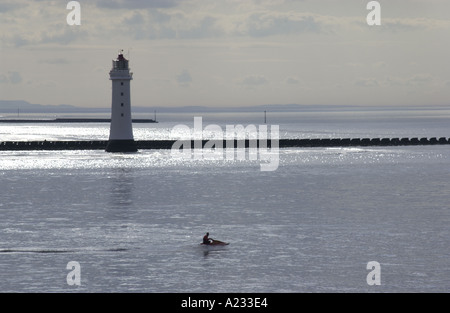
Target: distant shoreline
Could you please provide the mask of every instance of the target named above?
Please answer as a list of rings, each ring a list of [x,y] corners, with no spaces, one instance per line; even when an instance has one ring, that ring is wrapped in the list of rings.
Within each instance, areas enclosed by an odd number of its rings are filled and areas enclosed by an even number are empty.
[[[400,105],[344,105],[322,104],[292,104],[267,104],[244,106],[205,106],[199,105],[177,106],[144,106],[132,105],[132,113],[143,113],[147,114],[158,113],[175,113],[179,114],[184,113],[260,113],[265,111],[274,113],[307,112],[325,112],[358,111],[369,111],[416,110],[449,110],[448,105]],[[21,114],[96,114],[100,113],[105,114],[110,114],[112,107],[83,107],[63,104],[57,105],[49,105],[33,104],[23,100],[0,100],[0,114],[15,114],[19,119]]]
[[[54,119],[0,119],[0,123],[110,123],[112,119],[102,118],[58,118]],[[135,123],[159,123],[152,119],[133,119],[132,122]]]

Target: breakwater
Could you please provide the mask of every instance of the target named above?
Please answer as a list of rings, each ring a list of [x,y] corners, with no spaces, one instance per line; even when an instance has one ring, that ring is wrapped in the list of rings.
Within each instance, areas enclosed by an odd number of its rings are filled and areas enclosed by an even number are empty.
[[[381,146],[408,146],[431,145],[446,145],[450,144],[450,138],[443,137],[439,138],[348,138],[314,139],[278,139],[278,148],[299,148],[322,147],[358,147]],[[108,140],[102,141],[10,141],[0,142],[0,151],[48,150],[105,150],[108,143]],[[138,149],[171,149],[176,140],[140,140],[136,142]],[[225,141],[222,142],[222,147],[259,147],[260,143],[255,140],[241,140],[243,141],[234,140],[233,145]],[[262,141],[270,148],[272,145],[272,140]],[[194,147],[194,141],[184,141],[189,146]],[[202,146],[208,143],[211,145],[211,141],[207,140],[202,140]]]

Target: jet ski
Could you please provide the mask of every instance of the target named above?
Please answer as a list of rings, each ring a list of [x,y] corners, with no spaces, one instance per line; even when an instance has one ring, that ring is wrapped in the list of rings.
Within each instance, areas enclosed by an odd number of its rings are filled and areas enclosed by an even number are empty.
[[[210,237],[210,243],[206,244],[205,243],[201,243],[201,245],[208,246],[224,246],[229,245],[229,243],[218,240],[212,239]]]

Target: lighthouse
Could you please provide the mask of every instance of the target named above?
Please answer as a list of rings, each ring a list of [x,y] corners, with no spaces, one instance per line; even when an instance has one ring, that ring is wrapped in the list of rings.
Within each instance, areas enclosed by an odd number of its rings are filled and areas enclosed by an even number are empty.
[[[131,82],[133,73],[130,72],[129,67],[129,61],[124,57],[122,52],[118,55],[117,59],[112,61],[112,68],[110,72],[110,79],[112,82],[112,100],[111,115],[110,134],[108,144],[106,148],[107,152],[137,152],[137,146],[133,136],[131,110],[130,82]]]

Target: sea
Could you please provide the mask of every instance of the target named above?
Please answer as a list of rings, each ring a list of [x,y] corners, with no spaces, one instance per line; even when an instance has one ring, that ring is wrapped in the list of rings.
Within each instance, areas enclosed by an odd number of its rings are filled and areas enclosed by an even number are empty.
[[[141,150],[136,153],[107,153],[101,150],[67,151],[0,151],[0,292],[63,293],[81,292],[92,293],[269,293],[450,292],[450,145],[427,146],[303,148],[279,148],[279,166],[273,171],[261,171],[262,159],[235,159],[175,158],[171,150]],[[202,117],[202,127],[216,125],[225,130],[228,125],[278,125],[280,138],[357,138],[450,137],[450,107],[383,108],[372,107],[284,112],[267,112],[265,124],[263,112],[191,113],[158,113],[158,123],[133,124],[135,140],[171,139],[178,124],[193,128],[195,117]],[[108,140],[109,123],[64,124],[46,123],[23,124],[1,123],[0,141],[57,140]],[[206,247],[199,244],[207,231],[212,238],[230,243],[223,247]],[[48,118],[42,115],[22,115],[26,118]],[[14,114],[0,114],[2,118],[15,118]],[[134,117],[154,118],[137,112]]]

